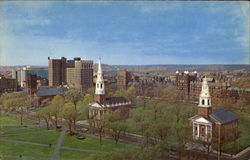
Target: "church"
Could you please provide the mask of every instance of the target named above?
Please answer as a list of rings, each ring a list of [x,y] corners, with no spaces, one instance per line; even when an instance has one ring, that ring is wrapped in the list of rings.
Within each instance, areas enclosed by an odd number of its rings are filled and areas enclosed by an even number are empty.
[[[99,61],[97,75],[97,77],[95,89],[95,102],[91,103],[90,102],[89,113],[89,119],[95,119],[100,120],[100,119],[107,111],[111,111],[120,110],[121,118],[125,119],[129,117],[129,113],[131,108],[131,102],[125,98],[123,97],[106,97],[105,94],[105,89],[103,75],[100,59]]]
[[[190,118],[189,117],[189,122],[192,127],[193,133],[193,139],[199,141],[207,143],[210,143],[217,142],[221,144],[225,144],[231,142],[236,139],[239,138],[239,133],[238,129],[239,117],[235,114],[228,110],[223,108],[215,109],[213,110],[210,93],[209,92],[209,88],[207,78],[203,78],[201,93],[200,94],[198,108],[197,106],[198,111],[196,115]]]

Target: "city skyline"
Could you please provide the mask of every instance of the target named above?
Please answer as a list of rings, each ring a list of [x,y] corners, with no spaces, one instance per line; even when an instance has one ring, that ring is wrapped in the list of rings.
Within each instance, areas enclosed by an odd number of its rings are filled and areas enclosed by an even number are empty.
[[[78,57],[85,59],[92,59],[96,62],[99,57],[102,57],[102,62],[106,64],[117,65],[136,65],[165,64],[249,64],[249,2],[130,2],[83,2],[79,1],[75,2],[30,2],[1,2],[0,5],[1,12],[0,19],[2,19],[0,23],[0,43],[1,47],[0,54],[0,65],[48,65],[47,57],[58,58],[64,56],[69,58]]]

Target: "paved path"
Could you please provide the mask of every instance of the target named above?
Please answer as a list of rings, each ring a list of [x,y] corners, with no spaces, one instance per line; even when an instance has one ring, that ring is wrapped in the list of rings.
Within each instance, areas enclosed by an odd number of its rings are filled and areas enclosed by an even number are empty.
[[[14,142],[17,143],[27,144],[39,146],[50,147],[48,144],[44,144],[32,142],[23,141],[19,140],[13,140],[2,138],[0,138],[0,141]],[[76,151],[86,152],[97,153],[106,153],[106,152],[95,150],[91,150],[79,148],[65,147],[61,147],[61,149]],[[55,145],[51,145],[51,148],[55,148]]]
[[[1,136],[4,137],[8,136],[21,135],[29,134],[38,133],[47,132],[56,131],[54,130],[45,130],[43,131],[36,131],[30,132],[18,133],[8,134],[4,134],[0,135],[1,138]]]
[[[27,144],[39,146],[44,146],[48,147],[49,145],[48,144],[44,144],[32,142],[28,142],[19,140],[13,140],[2,138],[0,138],[0,141],[5,141],[18,143]]]
[[[98,153],[106,153],[106,152],[94,150],[92,150],[77,148],[65,147],[61,147],[61,149],[63,149],[75,151],[87,152]]]
[[[59,156],[59,152],[62,145],[63,141],[66,131],[66,129],[63,129],[63,130],[60,135],[58,139],[57,144],[55,147],[54,151],[50,160],[57,160]]]
[[[20,126],[19,124],[20,128],[9,129],[9,130],[4,131],[0,131],[1,134],[7,133],[7,132],[20,130],[33,128],[40,127],[37,125],[32,125]],[[6,126],[5,124],[4,126]]]
[[[48,160],[51,158],[45,157],[37,157],[25,156],[19,157],[21,156],[4,156],[4,158],[18,159],[28,159],[41,160]]]

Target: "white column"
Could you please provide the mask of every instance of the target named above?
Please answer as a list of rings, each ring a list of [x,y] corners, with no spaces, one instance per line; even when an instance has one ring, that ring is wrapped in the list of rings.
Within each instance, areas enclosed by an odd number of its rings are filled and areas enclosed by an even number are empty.
[[[195,123],[193,123],[193,138],[195,138]]]
[[[210,126],[210,137],[212,140],[213,133],[213,129],[211,124]]]
[[[208,141],[207,136],[208,138],[207,134],[208,134],[207,130],[208,132],[207,125],[205,125],[205,137],[206,141]]]
[[[200,128],[199,124],[197,124],[198,136],[199,139],[200,137],[200,133],[199,132]]]

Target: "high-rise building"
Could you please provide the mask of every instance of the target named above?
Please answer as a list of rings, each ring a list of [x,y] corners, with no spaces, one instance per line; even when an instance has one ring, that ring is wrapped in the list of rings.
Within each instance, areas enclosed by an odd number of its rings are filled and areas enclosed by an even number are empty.
[[[27,77],[27,90],[29,95],[32,95],[36,92],[37,88],[37,75],[35,74],[28,74]]]
[[[117,87],[120,89],[126,89],[128,87],[128,83],[130,82],[132,78],[131,73],[126,70],[122,70],[124,71],[119,71],[117,75]]]
[[[54,87],[66,85],[70,87],[79,89],[83,91],[84,91],[93,86],[93,61],[89,60],[81,60],[81,58],[75,58],[72,60],[67,60],[67,59],[63,57],[60,59],[49,59],[49,85],[52,86],[56,86]]]
[[[75,60],[74,63],[74,68],[67,68],[66,70],[66,74],[67,76],[66,81],[69,87],[72,87],[77,88],[83,91],[85,91],[93,86],[93,61],[85,60]]]
[[[48,72],[49,86],[61,86],[66,84],[66,63],[67,59],[64,57],[60,58],[62,59],[52,59],[48,58]]]
[[[16,79],[21,87],[26,87],[27,85],[27,78],[28,74],[36,75],[38,79],[47,79],[48,77],[48,69],[44,67],[28,66],[24,67],[22,69],[12,70],[12,78]]]
[[[194,72],[190,74],[188,71],[183,71],[185,72],[179,73],[177,70],[176,72],[176,85],[178,90],[181,91],[184,96],[189,97],[190,91],[190,82],[195,82],[197,79],[197,72]]]

